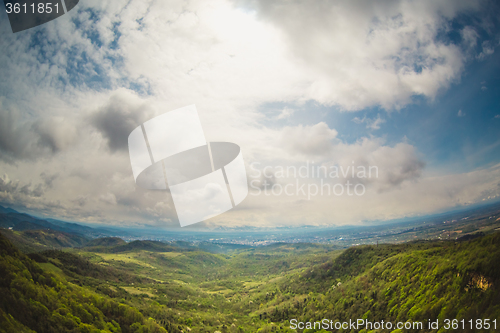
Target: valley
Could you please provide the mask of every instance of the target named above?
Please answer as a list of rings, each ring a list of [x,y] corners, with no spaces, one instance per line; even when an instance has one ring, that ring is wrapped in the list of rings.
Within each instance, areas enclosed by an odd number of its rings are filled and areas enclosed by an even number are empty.
[[[356,320],[384,321],[394,323],[441,321],[447,320],[500,319],[500,267],[500,234],[496,229],[498,211],[482,211],[443,225],[445,229],[436,223],[424,228],[403,233],[426,233],[430,238],[385,243],[375,237],[366,244],[344,247],[336,243],[294,243],[278,242],[264,246],[252,246],[204,242],[136,240],[127,242],[117,237],[103,237],[91,239],[84,235],[49,229],[19,231],[6,229],[0,230],[0,296],[0,332],[166,332],[173,333],[314,332],[374,332],[378,330],[340,329],[319,325],[324,319],[333,325]],[[442,325],[437,329],[385,329],[384,332],[446,332]],[[435,237],[436,233],[451,234],[452,227],[461,229],[460,237]],[[317,328],[311,327],[296,324],[318,322]],[[483,328],[463,331],[490,331]]]

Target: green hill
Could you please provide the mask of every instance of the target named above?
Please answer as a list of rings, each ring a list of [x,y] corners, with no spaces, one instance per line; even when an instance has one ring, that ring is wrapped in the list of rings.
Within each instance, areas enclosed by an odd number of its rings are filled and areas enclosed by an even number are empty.
[[[156,252],[170,252],[179,251],[182,249],[162,242],[145,240],[145,241],[138,240],[127,243],[118,238],[109,239],[102,241],[104,244],[90,247],[87,250],[95,252],[112,253],[117,253],[133,251],[140,251],[142,250]],[[112,244],[108,245],[104,245],[106,243],[114,243],[115,245]]]
[[[71,332],[167,332],[152,320],[146,319],[137,309],[69,283],[57,276],[42,269],[39,265],[17,250],[4,236],[0,235],[0,296],[0,332],[4,333],[19,332],[36,332],[40,333]]]
[[[90,239],[80,235],[62,232],[48,229],[44,230],[36,230],[16,231],[5,229],[0,229],[0,232],[13,243],[16,247],[24,252],[33,252],[57,248],[80,247],[86,244]]]
[[[372,322],[411,322],[423,325],[407,332],[445,332],[446,318],[466,324],[473,319],[500,319],[500,232],[464,241],[423,241],[400,244],[383,244],[376,246],[356,246],[342,251],[330,246],[308,244],[278,244],[266,247],[240,249],[222,254],[205,252],[195,245],[179,244],[182,248],[159,242],[139,241],[128,243],[112,238],[93,242],[98,246],[44,251],[25,256],[4,237],[0,236],[0,332],[133,332],[205,333],[219,331],[224,333],[277,332],[328,332],[320,329],[290,330],[292,318],[300,322],[320,321],[326,318],[334,323],[362,319]],[[480,329],[464,327],[459,331],[472,332],[490,332],[484,327]],[[348,327],[341,332],[377,332]],[[440,321],[437,329],[427,327],[429,321]],[[394,327],[386,332],[405,332]]]
[[[330,262],[308,268],[268,287],[268,292],[280,290],[281,296],[279,301],[268,302],[259,313],[264,318],[278,322],[287,318],[296,318],[300,321],[312,321],[327,318],[343,322],[352,319],[366,319],[374,321],[404,322],[408,321],[426,323],[430,320],[438,320],[443,324],[446,319],[468,320],[485,319],[495,320],[500,317],[500,233],[496,233],[467,242],[423,242],[410,244],[352,247]],[[414,332],[438,331],[424,328]],[[465,331],[490,331],[483,329]],[[296,295],[305,295],[302,299]]]
[[[205,242],[207,241],[193,243],[184,241],[175,241],[170,243],[177,247],[185,249],[197,250],[209,252],[214,253],[229,253],[237,251],[246,250],[252,248],[251,246],[238,244],[215,243],[211,242]]]
[[[115,246],[122,245],[126,244],[126,242],[120,238],[116,237],[105,237],[101,238],[97,238],[90,241],[84,246],[88,247],[109,246]]]

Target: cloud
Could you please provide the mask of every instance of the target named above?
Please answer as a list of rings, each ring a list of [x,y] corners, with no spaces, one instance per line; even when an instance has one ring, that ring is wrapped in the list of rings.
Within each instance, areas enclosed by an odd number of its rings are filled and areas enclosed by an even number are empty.
[[[356,117],[351,120],[357,124],[361,124],[365,122],[366,121],[366,117],[363,117],[362,119],[358,117]]]
[[[381,181],[384,183],[385,187],[392,187],[397,186],[408,180],[415,180],[421,177],[423,170],[425,166],[425,162],[419,159],[415,151],[414,147],[406,143],[399,143],[394,148],[386,147],[382,147],[373,153],[373,165],[378,165],[381,175]]]
[[[266,137],[269,142],[278,141],[283,148],[281,151],[273,150],[271,145],[254,148],[261,152],[266,149],[270,150],[270,154],[251,154],[252,150],[244,152],[250,152],[248,162],[250,166],[249,173],[257,187],[266,179],[270,186],[279,182],[273,171],[277,165],[284,169],[291,166],[297,169],[308,163],[324,166],[328,169],[334,166],[346,168],[354,166],[364,167],[367,171],[371,166],[376,173],[376,177],[355,180],[361,182],[380,192],[389,191],[399,187],[406,182],[412,182],[417,181],[422,177],[426,164],[425,160],[411,144],[404,142],[388,145],[382,138],[362,138],[352,143],[345,142],[337,137],[337,131],[328,127],[326,123],[320,123],[310,126],[301,126],[287,127],[282,131],[276,133],[274,138],[270,136]],[[255,177],[254,169],[260,170],[260,177]],[[344,178],[353,179],[350,172]]]
[[[295,111],[296,110],[286,107],[282,109],[280,113],[280,114],[275,118],[279,120],[284,119],[290,118],[291,116]]]
[[[224,219],[244,223],[244,219],[250,220],[256,225],[283,224],[300,225],[312,223],[316,225],[347,224],[354,224],[378,220],[384,220],[426,215],[454,208],[461,208],[476,203],[500,198],[500,164],[488,168],[450,175],[421,175],[417,181],[395,181],[400,184],[388,190],[383,190],[375,184],[366,184],[366,193],[361,196],[347,196],[317,195],[308,200],[295,196],[284,196],[278,197],[271,195],[250,196],[243,204],[246,211],[245,216],[238,216],[236,211],[214,220],[213,223],[223,223]],[[259,212],[259,219],[252,209],[253,205]],[[409,149],[403,146],[397,149]]]
[[[416,95],[431,99],[458,79],[480,43],[485,55],[493,44],[482,43],[475,27],[464,26],[453,42],[442,36],[452,29],[450,23],[464,13],[472,14],[481,5],[474,2],[356,2],[256,1],[243,4],[220,0],[208,3],[203,1],[132,1],[125,6],[119,1],[88,0],[80,3],[78,9],[52,22],[21,34],[11,34],[6,23],[0,24],[2,31],[0,62],[0,103],[0,169],[19,182],[4,178],[0,182],[0,201],[57,217],[77,221],[125,224],[146,223],[159,226],[176,225],[176,213],[168,193],[142,191],[135,186],[126,149],[128,133],[154,115],[195,103],[208,140],[237,142],[241,147],[246,162],[259,161],[271,164],[298,165],[308,160],[331,165],[377,165],[380,177],[365,182],[368,195],[355,202],[346,198],[319,198],[308,203],[298,203],[297,198],[248,198],[241,207],[221,217],[223,223],[255,224],[302,223],[313,220],[342,224],[375,217],[385,218],[430,211],[483,198],[481,193],[495,193],[487,184],[499,183],[495,169],[452,177],[428,178],[425,160],[411,144],[394,142],[388,143],[372,134],[367,138],[351,138],[349,143],[323,121],[328,115],[299,114],[304,125],[275,126],[276,120],[295,121],[294,108],[284,108],[270,120],[265,107],[276,103],[292,105],[336,106],[327,112],[352,111],[379,105],[389,110],[406,106]],[[376,118],[357,117],[352,120],[372,130],[383,130],[384,116],[379,114]],[[471,176],[479,181],[473,184],[463,180]],[[279,181],[273,174],[267,180],[273,184]],[[452,189],[448,181],[460,184]]]
[[[20,111],[15,108],[5,106],[0,98],[0,157],[12,162],[16,159],[34,159],[53,154],[70,147],[75,141],[78,135],[78,130],[73,124],[71,120],[60,117],[53,117],[39,118],[31,120],[22,119]]]
[[[328,105],[339,105],[345,110],[358,110],[370,106],[379,105],[387,109],[399,108],[411,102],[412,96],[420,95],[433,99],[438,92],[460,78],[467,52],[476,45],[477,35],[473,27],[465,26],[461,32],[461,46],[441,39],[437,35],[449,28],[451,20],[462,13],[479,10],[479,3],[449,1],[435,2],[431,1],[417,2],[406,1],[364,2],[324,2],[312,4],[306,1],[271,1],[257,0],[238,2],[243,6],[256,10],[258,17],[280,29],[286,38],[297,65],[308,69],[308,75],[311,83],[304,98],[309,98]]]
[[[76,140],[78,136],[78,128],[70,121],[61,117],[57,117],[55,118],[43,119],[33,125],[33,129],[39,137],[38,142],[40,146],[47,147],[54,153],[65,149],[72,145]]]
[[[281,136],[281,143],[285,149],[293,153],[313,156],[325,154],[329,152],[332,146],[332,140],[336,138],[337,134],[337,130],[330,129],[326,123],[322,122],[312,126],[307,126],[299,125],[295,127],[287,127],[283,128]]]
[[[466,26],[461,31],[462,42],[467,49],[471,49],[476,46],[479,35],[476,30],[472,27]]]
[[[127,150],[128,136],[134,129],[152,116],[153,112],[146,102],[138,97],[135,93],[128,90],[121,89],[114,92],[110,97],[108,103],[90,116],[90,123],[95,126],[107,141],[108,148],[112,152]]]
[[[0,153],[3,158],[22,158],[28,156],[31,144],[33,143],[30,137],[32,134],[29,130],[30,126],[22,123],[16,111],[11,109],[7,109],[0,103],[1,112],[0,113]]]
[[[380,129],[380,125],[386,122],[385,120],[380,118],[380,115],[378,115],[376,119],[369,125],[369,128],[376,130]]]
[[[491,43],[490,41],[484,41],[482,44],[482,52],[476,57],[480,60],[483,60],[488,56],[494,53],[494,47]]]
[[[2,175],[0,178],[0,199],[7,197],[16,198],[25,197],[35,198],[39,198],[44,195],[45,191],[45,186],[39,183],[33,186],[32,182],[23,184],[18,180],[12,181],[7,174]]]
[[[100,199],[101,201],[114,205],[118,204],[117,203],[116,196],[112,193],[107,193],[102,195],[101,194]]]
[[[47,187],[48,188],[52,188],[55,180],[58,178],[58,175],[56,174],[49,175],[44,172],[43,171],[40,175],[40,177],[44,182]]]
[[[407,143],[402,142],[392,146],[385,145],[383,139],[372,139],[364,138],[352,144],[342,143],[334,145],[328,161],[322,163],[326,166],[337,165],[345,167],[354,165],[357,166],[362,166],[367,170],[371,167],[376,168],[377,176],[369,179],[356,179],[371,186],[378,191],[386,191],[398,187],[403,183],[407,181],[415,181],[421,178],[426,164],[418,154],[415,147]]]
[[[464,112],[460,109],[457,114],[457,117],[465,117],[466,113]]]
[[[369,119],[365,116],[362,118],[356,117],[351,120],[357,124],[361,124],[364,123],[366,124],[366,128],[374,130],[376,130],[380,129],[380,125],[386,122],[386,120],[381,118],[379,113],[375,119]]]
[[[499,115],[495,115],[494,118],[496,119],[500,119],[500,113]]]

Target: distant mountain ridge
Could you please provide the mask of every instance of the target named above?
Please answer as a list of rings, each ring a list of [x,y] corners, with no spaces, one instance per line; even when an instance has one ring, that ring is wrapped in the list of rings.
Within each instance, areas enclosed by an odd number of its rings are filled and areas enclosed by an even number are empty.
[[[97,239],[89,243],[84,249],[90,251],[94,252],[111,253],[116,253],[142,250],[154,252],[162,252],[187,251],[191,251],[188,249],[182,249],[178,247],[165,243],[159,241],[141,240],[137,240],[127,243],[119,238],[113,237],[111,238],[105,238]],[[96,246],[92,244],[102,244]]]
[[[28,253],[33,252],[37,252],[50,249],[55,249],[73,247],[80,247],[88,243],[89,239],[81,235],[67,233],[48,229],[17,231],[2,229],[0,229],[0,233],[10,240],[14,244],[23,252]]]
[[[0,228],[8,229],[16,231],[37,230],[51,230],[74,234],[92,238],[98,237],[109,236],[109,232],[103,229],[84,226],[76,223],[66,222],[50,218],[44,219],[32,216],[28,214],[19,212],[11,208],[7,208],[0,206]]]
[[[36,252],[56,248],[79,247],[86,245],[92,238],[106,235],[101,230],[73,223],[61,221],[53,219],[44,219],[32,216],[28,214],[19,212],[11,208],[0,206],[0,232],[24,252]]]
[[[123,245],[127,243],[122,239],[118,237],[102,237],[104,238],[100,238],[94,239],[88,242],[85,246],[87,247],[108,246],[112,246]]]

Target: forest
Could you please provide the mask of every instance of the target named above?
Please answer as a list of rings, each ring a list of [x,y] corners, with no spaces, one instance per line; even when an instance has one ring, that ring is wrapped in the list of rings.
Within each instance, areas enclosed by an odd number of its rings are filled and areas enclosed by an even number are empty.
[[[262,247],[248,248],[227,247],[226,251],[208,251],[184,244],[177,245],[150,241],[125,242],[115,238],[96,239],[85,246],[56,249],[24,247],[24,252],[19,250],[33,235],[32,231],[15,232],[2,230],[0,237],[0,332],[167,332],[171,333],[190,332],[305,332],[446,332],[445,320],[500,320],[500,295],[498,286],[500,281],[500,233],[478,234],[470,240],[436,241],[419,241],[395,244],[363,245],[342,249],[329,245],[280,243]],[[326,318],[333,323],[359,319],[397,323],[440,321],[439,328],[377,330],[351,329],[298,328],[291,322],[317,322]],[[465,327],[462,331],[478,332],[491,330]]]

